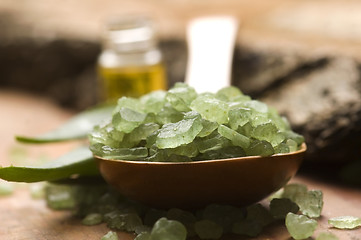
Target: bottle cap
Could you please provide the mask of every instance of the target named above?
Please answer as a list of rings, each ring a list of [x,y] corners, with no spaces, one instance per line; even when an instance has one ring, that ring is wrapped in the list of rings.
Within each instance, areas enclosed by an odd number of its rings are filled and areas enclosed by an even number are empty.
[[[154,27],[152,22],[149,18],[136,16],[127,16],[114,19],[108,22],[106,29],[105,38],[105,47],[118,51],[122,52],[126,52],[143,51],[147,49],[155,47],[156,43]]]

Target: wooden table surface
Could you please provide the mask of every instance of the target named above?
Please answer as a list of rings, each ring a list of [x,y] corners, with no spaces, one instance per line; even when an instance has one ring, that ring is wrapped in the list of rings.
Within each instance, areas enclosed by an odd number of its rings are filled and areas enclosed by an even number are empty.
[[[110,230],[103,224],[89,227],[81,225],[80,220],[72,217],[70,212],[64,211],[55,211],[48,209],[44,200],[31,198],[28,185],[19,185],[13,195],[5,197],[0,197],[0,239],[13,240],[25,240],[29,239],[44,240],[98,240]],[[57,126],[72,116],[72,112],[62,109],[50,102],[50,100],[24,94],[13,92],[0,91],[0,104],[2,124],[0,126],[0,132],[2,133],[0,153],[0,165],[4,166],[9,165],[12,159],[11,152],[15,149],[22,149],[27,152],[28,159],[37,158],[45,155],[49,158],[57,156],[73,147],[75,143],[55,144],[46,146],[22,145],[14,142],[13,134],[34,134],[44,132]],[[291,181],[306,184],[309,188],[322,190],[324,194],[324,208],[314,238],[319,232],[330,231],[337,235],[340,239],[361,240],[361,228],[353,230],[338,230],[330,227],[327,222],[328,218],[345,215],[351,215],[361,217],[361,189],[344,187],[307,176],[298,175]],[[266,229],[262,235],[255,239],[266,239],[285,240],[291,238],[282,224],[274,224]],[[119,240],[132,240],[134,236],[126,233],[118,232]],[[225,236],[223,240],[233,240],[248,239],[237,236]]]

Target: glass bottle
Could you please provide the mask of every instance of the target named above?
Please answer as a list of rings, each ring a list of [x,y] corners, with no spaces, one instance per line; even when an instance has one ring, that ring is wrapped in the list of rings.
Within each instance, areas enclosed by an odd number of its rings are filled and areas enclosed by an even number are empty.
[[[167,89],[167,83],[164,65],[162,61],[162,54],[157,45],[158,43],[155,35],[155,31],[151,20],[144,17],[134,17],[126,17],[111,21],[108,25],[104,35],[103,44],[103,49],[98,60],[98,73],[100,82],[101,98],[108,101],[114,101],[122,96],[137,97],[154,90]]]

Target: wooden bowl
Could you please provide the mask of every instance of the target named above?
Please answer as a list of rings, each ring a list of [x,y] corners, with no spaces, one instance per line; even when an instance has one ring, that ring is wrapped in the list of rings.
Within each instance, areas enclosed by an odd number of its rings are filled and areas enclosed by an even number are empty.
[[[161,208],[168,208],[175,207],[187,209],[201,207],[212,203],[223,204],[229,204],[239,206],[245,206],[252,203],[258,202],[284,186],[296,173],[299,168],[306,150],[306,144],[302,144],[300,151],[284,154],[277,154],[267,157],[253,156],[236,158],[190,162],[154,162],[136,161],[110,160],[95,156],[98,161],[100,172],[107,182],[112,185],[122,194],[128,198],[150,206]]]

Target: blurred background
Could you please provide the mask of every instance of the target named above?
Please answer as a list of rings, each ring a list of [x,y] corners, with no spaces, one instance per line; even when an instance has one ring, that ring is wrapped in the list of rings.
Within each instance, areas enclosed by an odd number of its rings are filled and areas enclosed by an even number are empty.
[[[195,17],[217,14],[227,14],[237,17],[241,23],[235,47],[232,69],[232,84],[240,88],[244,93],[268,103],[278,109],[280,113],[287,116],[294,129],[305,136],[309,148],[304,169],[324,173],[336,179],[341,178],[354,184],[361,184],[361,0],[300,0],[251,0],[151,0],[147,1],[137,0],[0,0],[0,95],[17,92],[43,97],[60,107],[76,113],[97,103],[98,80],[96,66],[102,50],[102,36],[105,22],[112,16],[136,15],[151,17],[155,23],[158,36],[159,48],[163,56],[167,82],[167,86],[172,86],[175,82],[184,81],[187,58],[187,44],[185,40],[185,29],[187,22]]]

